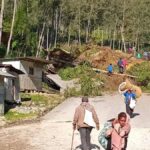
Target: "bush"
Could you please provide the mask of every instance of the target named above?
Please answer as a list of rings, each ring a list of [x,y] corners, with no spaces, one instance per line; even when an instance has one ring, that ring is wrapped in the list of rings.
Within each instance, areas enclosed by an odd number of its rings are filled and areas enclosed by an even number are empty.
[[[101,90],[101,83],[100,79],[94,79],[89,76],[83,75],[85,76],[82,76],[80,80],[81,88],[81,94],[85,96],[101,96],[102,95]]]
[[[144,62],[140,64],[137,64],[132,67],[131,68],[128,72],[133,75],[139,77],[135,80],[141,84],[139,85],[146,87],[144,88],[149,88],[150,86],[150,62]]]
[[[96,75],[95,71],[93,71],[88,62],[83,64],[78,66],[74,68],[70,68],[62,69],[59,71],[59,74],[63,80],[68,80],[76,78],[79,78],[79,82],[81,86],[81,88],[80,90],[74,89],[76,88],[67,89],[65,92],[65,97],[77,96],[81,96],[85,95],[90,96],[98,96],[102,95],[101,92],[101,83],[102,79],[98,78]]]
[[[79,89],[78,91],[77,89],[73,87],[73,88],[66,89],[64,93],[64,97],[66,98],[75,96],[79,96],[82,95]]]
[[[76,78],[78,78],[84,74],[88,73],[89,71],[90,73],[93,72],[92,68],[85,64],[81,64],[83,65],[80,65],[74,68],[68,67],[64,69],[60,69],[58,73],[60,77],[64,80],[70,80]]]

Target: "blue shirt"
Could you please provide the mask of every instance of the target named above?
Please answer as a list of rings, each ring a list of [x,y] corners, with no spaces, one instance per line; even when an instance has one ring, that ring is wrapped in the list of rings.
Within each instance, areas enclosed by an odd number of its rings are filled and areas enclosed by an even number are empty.
[[[123,61],[121,60],[118,61],[118,65],[120,68],[123,64]]]
[[[110,71],[112,74],[113,70],[113,66],[111,65],[109,65],[107,69],[109,73]]]
[[[131,101],[131,97],[133,99],[136,99],[136,95],[133,93],[131,92],[130,94],[128,91],[124,93],[125,98],[125,102],[127,105],[130,99]]]

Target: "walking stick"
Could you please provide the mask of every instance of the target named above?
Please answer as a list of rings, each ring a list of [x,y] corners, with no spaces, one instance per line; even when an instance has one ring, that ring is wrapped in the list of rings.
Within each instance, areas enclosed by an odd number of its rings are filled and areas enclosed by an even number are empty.
[[[73,129],[72,137],[71,146],[71,150],[73,150],[73,146],[74,136],[74,131],[76,130]]]

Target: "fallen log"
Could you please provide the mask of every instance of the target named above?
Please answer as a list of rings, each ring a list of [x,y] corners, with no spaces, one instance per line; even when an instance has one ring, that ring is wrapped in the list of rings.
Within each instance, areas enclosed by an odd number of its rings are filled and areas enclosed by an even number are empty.
[[[124,76],[132,78],[137,78],[139,77],[128,74],[126,74],[122,73],[124,74],[113,72],[112,75],[116,75],[126,77]],[[107,75],[108,71],[96,68],[93,68],[94,71],[101,73],[106,73]]]

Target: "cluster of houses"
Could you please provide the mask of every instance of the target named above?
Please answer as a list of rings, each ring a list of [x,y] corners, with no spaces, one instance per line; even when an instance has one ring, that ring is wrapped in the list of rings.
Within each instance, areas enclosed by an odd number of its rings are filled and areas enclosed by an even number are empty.
[[[19,57],[21,58],[9,59],[0,59],[0,115],[3,115],[4,113],[4,104],[5,100],[9,101],[13,101],[20,102],[20,91],[27,91],[25,90],[32,91],[42,91],[42,74],[44,66],[50,63],[49,61],[43,59],[32,57]]]
[[[69,53],[64,50],[57,48],[55,49],[49,53],[49,59],[50,61],[44,59],[32,57],[28,57],[8,58],[4,58],[0,59],[0,115],[4,115],[4,103],[5,101],[10,102],[14,101],[19,103],[21,100],[20,95],[20,91],[42,91],[42,80],[44,80],[47,84],[53,88],[55,87],[56,90],[60,90],[61,86],[62,85],[59,85],[60,80],[54,78],[54,73],[57,78],[57,73],[49,68],[48,75],[43,79],[43,67],[49,64],[52,65],[56,68],[59,68],[70,65],[72,66],[73,57]]]

